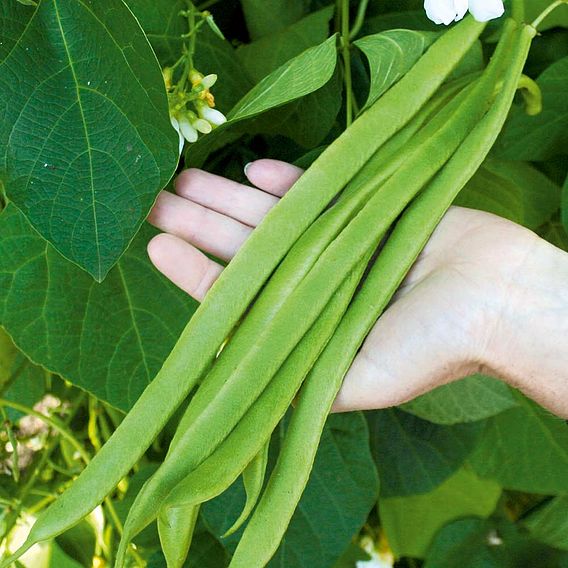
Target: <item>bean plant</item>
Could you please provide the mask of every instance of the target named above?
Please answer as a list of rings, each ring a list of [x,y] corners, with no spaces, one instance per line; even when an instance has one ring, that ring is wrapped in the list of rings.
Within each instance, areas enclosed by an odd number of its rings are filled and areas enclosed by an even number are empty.
[[[3,0],[0,9],[0,374],[0,565],[55,568],[96,567],[308,568],[568,566],[568,431],[565,423],[505,384],[480,373],[444,386],[396,408],[330,415],[333,402],[358,351],[451,204],[489,211],[527,227],[568,251],[568,111],[568,8],[563,0],[513,0],[489,22],[478,22],[481,2],[471,2],[470,15],[446,28],[434,2],[419,1],[335,0]],[[254,232],[200,305],[154,270],[145,249],[155,230],[145,221],[160,190],[171,191],[174,175],[187,168],[201,168],[245,183],[243,166],[259,157],[278,157],[307,170]]]

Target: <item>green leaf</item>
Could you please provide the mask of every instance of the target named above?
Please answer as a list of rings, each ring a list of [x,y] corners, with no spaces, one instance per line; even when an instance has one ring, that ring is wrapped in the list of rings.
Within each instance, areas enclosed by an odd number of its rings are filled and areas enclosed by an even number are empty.
[[[394,497],[381,499],[379,505],[380,518],[389,544],[396,556],[425,557],[428,547],[438,530],[448,523],[461,517],[470,516],[488,517],[494,510],[502,490],[495,482],[481,479],[470,471],[462,468],[431,492],[423,495],[404,497]]]
[[[543,109],[541,113],[535,116],[528,116],[520,106],[514,107],[498,142],[497,148],[500,156],[509,159],[534,161],[545,160],[558,154],[565,154],[568,147],[568,57],[563,57],[543,72],[537,80],[543,96]]]
[[[364,52],[369,64],[371,82],[369,95],[365,106],[369,106],[374,102],[412,67],[438,35],[437,33],[419,32],[406,29],[398,29],[367,36],[355,41],[355,45]]]
[[[252,39],[257,39],[263,36],[275,33],[285,28],[294,23],[303,17],[309,4],[309,0],[241,0],[242,5],[248,29]]]
[[[485,520],[466,518],[448,525],[438,534],[429,552],[424,568],[505,568],[560,568],[560,559],[567,560],[564,554],[546,547],[522,533],[517,526],[503,519]]]
[[[565,422],[549,413],[533,402],[518,395],[519,406],[487,420],[486,429],[479,444],[468,460],[478,475],[494,479],[505,488],[541,494],[555,494],[568,492],[568,427]]]
[[[212,73],[217,74],[218,79],[213,89],[217,107],[227,113],[252,86],[252,82],[238,60],[235,50],[228,41],[221,39],[208,27],[202,26],[197,34],[194,61],[196,68],[205,75]],[[183,53],[183,34],[187,33],[187,20],[179,14],[181,10],[185,10],[187,5],[185,0],[127,0],[127,4],[138,19],[148,38],[162,66],[173,65]]]
[[[482,420],[516,406],[517,402],[507,385],[493,378],[481,375],[474,375],[437,388],[403,405],[402,409],[428,421],[447,425]]]
[[[534,230],[549,221],[551,217],[560,207],[560,188],[547,177],[532,166],[525,163],[489,158],[459,194],[454,204],[475,209],[484,210],[506,218]]]
[[[568,497],[564,496],[560,497],[556,497],[526,517],[522,522],[522,526],[528,530],[532,537],[555,548],[568,551]]]
[[[333,78],[337,60],[335,35],[324,42],[303,52],[267,76],[242,98],[229,114],[227,122],[200,139],[189,147],[186,154],[186,164],[194,166],[201,166],[209,154],[241,136],[245,132],[251,132],[250,120],[270,110],[275,109],[296,101],[300,105],[304,102],[302,98],[322,88]],[[290,106],[292,113],[296,112],[298,107]],[[314,104],[318,104],[318,99],[314,99]]]
[[[541,232],[541,236],[556,246],[568,252],[568,234],[561,223],[554,220],[544,226],[543,230]]]
[[[328,420],[320,444],[310,479],[281,545],[268,566],[272,568],[329,568],[344,552],[353,536],[363,524],[377,497],[378,482],[374,465],[368,447],[368,431],[362,415],[358,413],[331,415]],[[219,497],[204,506],[204,519],[214,534],[223,534],[237,517],[245,502],[244,490],[240,481]],[[238,534],[222,541],[229,550],[233,551],[239,538]]]
[[[459,469],[476,444],[483,428],[482,423],[459,424],[452,426],[443,426],[431,423],[397,409],[366,412],[371,438],[371,449],[378,468],[381,485],[381,497],[394,497],[427,493],[439,485]]]
[[[311,14],[285,29],[238,48],[237,54],[244,67],[256,83],[285,63],[290,59],[300,54],[305,50],[324,41],[329,36],[329,21],[333,14],[333,5]]]
[[[166,185],[177,164],[178,138],[169,121],[166,95],[159,66],[143,32],[134,17],[121,0],[87,3],[83,0],[43,0],[29,20],[30,10],[12,2],[1,2],[0,21],[14,21],[14,28],[19,34],[23,24],[28,23],[17,39],[12,34],[11,48],[0,51],[0,149],[0,174],[9,198],[21,209],[37,231],[65,256],[92,274],[98,281],[102,280],[127,247],[144,220],[159,190]]]
[[[21,213],[14,206],[9,206],[0,217],[1,234],[0,247],[0,322],[8,331],[16,343],[31,359],[121,409],[128,409],[153,377],[170,351],[197,304],[185,294],[175,288],[153,268],[146,254],[146,242],[155,232],[146,226],[105,281],[100,285],[59,254],[30,227]]]

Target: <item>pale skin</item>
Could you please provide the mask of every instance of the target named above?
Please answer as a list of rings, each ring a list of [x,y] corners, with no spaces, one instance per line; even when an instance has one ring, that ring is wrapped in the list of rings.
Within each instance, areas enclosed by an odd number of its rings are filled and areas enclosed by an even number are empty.
[[[445,216],[386,311],[373,328],[348,372],[334,405],[334,411],[384,408],[403,403],[438,386],[480,371],[499,378],[516,387],[559,416],[568,417],[568,255],[519,225],[488,213],[453,206]],[[153,238],[148,245],[148,253],[155,266],[174,283],[200,302],[222,271],[222,266],[207,257],[203,251],[229,262],[248,236],[302,173],[301,169],[283,162],[264,159],[249,164],[245,173],[254,188],[199,170],[191,169],[179,174],[175,184],[175,194],[161,192],[148,220],[164,232]]]

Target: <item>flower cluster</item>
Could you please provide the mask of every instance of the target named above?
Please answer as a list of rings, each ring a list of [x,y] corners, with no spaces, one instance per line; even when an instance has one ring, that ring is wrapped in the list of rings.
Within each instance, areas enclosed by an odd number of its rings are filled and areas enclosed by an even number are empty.
[[[459,21],[464,17],[468,10],[477,21],[483,22],[498,18],[503,15],[504,10],[503,0],[424,0],[424,7],[428,18],[437,24],[443,24],[448,25],[454,21]]]
[[[217,80],[217,75],[211,74],[205,76],[193,69],[189,71],[188,76],[174,87],[172,87],[173,68],[165,68],[163,72],[169,101],[170,117],[172,125],[179,135],[179,153],[181,154],[185,141],[192,143],[198,140],[199,133],[206,134],[210,133],[212,129],[226,122],[226,117],[216,109],[214,97],[210,90]],[[190,90],[185,88],[188,80],[191,86]]]

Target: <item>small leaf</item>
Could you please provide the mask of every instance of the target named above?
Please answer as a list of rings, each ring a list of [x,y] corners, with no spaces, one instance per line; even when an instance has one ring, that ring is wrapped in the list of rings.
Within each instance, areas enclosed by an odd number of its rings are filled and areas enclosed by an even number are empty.
[[[474,375],[437,388],[403,405],[402,409],[421,418],[435,423],[448,425],[481,420],[500,413],[517,405],[517,402],[508,386],[494,378],[478,375]]]
[[[412,67],[438,35],[437,33],[419,32],[403,29],[398,30],[390,30],[380,33],[364,37],[355,41],[354,44],[365,53],[369,63],[371,82],[369,95],[365,106],[369,106],[374,102]]]
[[[28,23],[8,52],[0,51],[0,166],[0,171],[9,199],[21,209],[37,231],[64,255],[101,281],[125,250],[145,218],[159,190],[164,187],[175,169],[178,158],[178,140],[169,120],[166,96],[159,66],[143,32],[132,14],[121,0],[87,3],[82,0],[43,0],[30,19],[28,10],[13,2],[1,2],[0,20]]]
[[[248,29],[250,34],[253,39],[257,39],[263,36],[270,35],[283,29],[301,19],[304,15],[309,2],[305,0],[241,0],[242,5]]]

